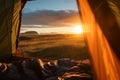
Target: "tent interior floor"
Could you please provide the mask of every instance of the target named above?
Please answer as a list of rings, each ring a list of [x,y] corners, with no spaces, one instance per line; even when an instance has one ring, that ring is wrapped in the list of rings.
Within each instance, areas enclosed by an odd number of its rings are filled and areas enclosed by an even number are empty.
[[[18,56],[14,56],[10,55],[12,56],[0,56],[0,62],[3,63],[10,63],[14,62],[21,61],[28,59],[32,59],[29,57]]]
[[[90,64],[88,63],[83,62],[79,61],[72,60],[68,58],[48,61],[47,60],[43,60],[35,58],[26,57],[12,56],[13,57],[9,57],[9,59],[4,60],[0,60],[1,64],[0,62],[0,80],[93,80],[93,74],[91,70]]]

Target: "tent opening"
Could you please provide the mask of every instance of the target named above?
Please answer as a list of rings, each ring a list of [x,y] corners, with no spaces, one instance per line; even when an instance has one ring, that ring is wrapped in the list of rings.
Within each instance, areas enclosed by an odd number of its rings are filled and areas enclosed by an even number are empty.
[[[27,3],[23,10],[22,15],[22,21],[20,33],[19,48],[22,54],[22,56],[35,58],[39,58],[46,61],[53,60],[62,60],[69,61],[73,60],[79,64],[77,65],[82,65],[82,66],[87,68],[82,70],[84,71],[79,71],[77,72],[89,74],[87,75],[87,77],[90,75],[92,79],[92,74],[90,62],[89,57],[89,52],[87,49],[87,47],[84,38],[84,31],[82,25],[78,8],[77,3],[76,1],[72,0],[70,2],[66,2],[66,0],[62,0],[58,1],[54,0],[52,1],[46,0],[49,2],[47,2],[44,0],[35,0],[37,1],[32,1]]]

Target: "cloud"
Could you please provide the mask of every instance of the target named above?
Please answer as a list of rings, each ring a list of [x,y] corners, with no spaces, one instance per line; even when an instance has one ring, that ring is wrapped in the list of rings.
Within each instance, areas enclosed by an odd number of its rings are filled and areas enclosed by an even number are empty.
[[[30,25],[35,25],[33,27],[47,27],[45,26],[50,27],[64,27],[68,26],[66,27],[71,26],[77,24],[81,23],[80,22],[80,20],[79,13],[77,11],[69,10],[65,11],[65,10],[56,11],[52,10],[39,10],[41,11],[37,11],[29,13],[24,13],[22,19],[22,23],[24,26],[22,27],[26,27],[28,25],[32,27],[32,26]]]
[[[38,25],[32,25],[26,24],[28,25],[22,25],[22,27],[26,28],[30,27],[28,28],[48,28],[48,26]]]

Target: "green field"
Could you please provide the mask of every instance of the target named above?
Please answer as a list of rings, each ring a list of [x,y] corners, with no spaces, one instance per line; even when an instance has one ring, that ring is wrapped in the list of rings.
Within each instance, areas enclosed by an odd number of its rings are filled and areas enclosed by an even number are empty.
[[[75,35],[71,34],[67,35],[60,34],[50,35],[27,35],[24,34],[20,35],[20,38],[19,47],[26,57],[27,56],[40,58],[47,59],[57,59],[64,58],[79,59],[87,59],[89,58],[88,51],[85,45],[84,39],[82,35]]]

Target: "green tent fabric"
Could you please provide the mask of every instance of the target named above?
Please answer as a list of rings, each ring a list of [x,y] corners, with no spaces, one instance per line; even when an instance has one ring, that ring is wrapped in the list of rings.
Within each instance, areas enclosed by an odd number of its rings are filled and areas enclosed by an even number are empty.
[[[14,55],[14,54],[16,51],[16,46],[18,38],[19,30],[18,30],[20,26],[21,20],[22,3],[22,1],[20,0],[0,0],[0,56],[3,56]]]
[[[108,3],[110,8],[111,8],[112,12],[115,16],[117,22],[119,26],[120,29],[120,0],[107,0]]]
[[[20,23],[21,18],[20,20],[21,16],[21,1],[19,0],[15,0],[14,3],[14,8],[12,22],[12,35],[11,33],[12,37],[11,35],[12,39],[11,42],[12,40],[12,53],[14,54],[16,51],[16,43],[17,45],[16,41],[18,37],[18,33],[19,35],[18,30],[20,26],[21,21]]]

